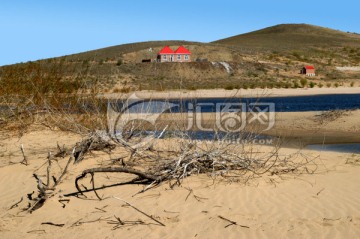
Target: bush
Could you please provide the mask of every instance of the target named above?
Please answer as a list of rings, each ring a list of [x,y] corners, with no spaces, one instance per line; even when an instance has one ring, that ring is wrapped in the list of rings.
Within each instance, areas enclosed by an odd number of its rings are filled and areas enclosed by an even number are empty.
[[[336,88],[339,87],[339,83],[337,81],[334,85]]]
[[[116,64],[118,66],[122,65],[123,63],[122,59],[119,59]]]
[[[315,88],[313,87],[317,84],[311,81],[309,84],[310,88]]]
[[[352,87],[354,87],[355,83],[356,82],[351,82],[350,85]]]
[[[223,89],[228,90],[233,90],[234,88],[234,86],[230,85],[227,86]]]
[[[331,83],[327,83],[326,85],[329,89],[330,88],[332,84]]]
[[[287,88],[291,88],[291,83],[287,82],[283,84],[283,87],[287,89]]]
[[[188,90],[196,91],[197,89],[197,87],[195,86],[191,86],[187,87],[187,91]]]
[[[123,88],[117,88],[113,89],[113,93],[129,93],[131,90],[131,88],[127,87]]]
[[[274,88],[274,83],[270,82],[268,83],[267,84],[267,88],[271,89]]]
[[[318,86],[320,88],[322,88],[324,85],[321,83],[319,83]]]
[[[300,86],[297,80],[294,80],[293,83],[293,88],[299,88]]]
[[[307,83],[307,79],[303,78],[300,80],[300,83],[303,88],[307,86],[308,82]]]

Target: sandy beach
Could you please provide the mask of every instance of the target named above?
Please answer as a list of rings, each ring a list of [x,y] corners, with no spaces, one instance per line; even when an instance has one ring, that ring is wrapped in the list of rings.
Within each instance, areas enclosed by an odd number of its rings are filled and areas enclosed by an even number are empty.
[[[205,175],[194,175],[187,178],[180,187],[170,189],[168,183],[143,193],[137,194],[144,187],[132,185],[109,187],[98,192],[104,200],[98,201],[93,192],[86,193],[87,199],[62,196],[76,191],[73,179],[84,169],[101,165],[105,162],[122,154],[114,151],[111,155],[94,152],[79,164],[71,165],[70,172],[58,187],[54,196],[47,200],[44,206],[31,214],[22,210],[27,204],[26,195],[36,190],[36,182],[32,175],[35,172],[44,178],[46,171],[46,157],[48,151],[56,152],[56,143],[70,147],[81,138],[75,134],[39,129],[28,133],[20,138],[14,136],[0,141],[2,155],[0,159],[0,188],[1,207],[0,238],[112,238],[116,237],[137,238],[291,238],[356,238],[360,233],[360,195],[359,186],[360,174],[359,155],[340,153],[303,150],[302,154],[309,158],[315,159],[317,169],[315,174],[264,175],[245,183],[230,182],[220,178],[216,181]],[[96,178],[96,185],[110,185],[124,180],[123,176],[107,174]],[[162,222],[166,226],[161,226],[142,214],[113,197],[121,198]],[[117,220],[115,216],[126,222],[140,220],[143,224],[126,226],[116,229],[110,222]],[[29,163],[28,167],[18,163],[23,160],[19,148],[20,143],[24,145]],[[294,153],[294,149],[282,148],[281,155]],[[58,159],[58,166],[63,168],[67,159]],[[10,208],[22,198],[24,199],[17,207]],[[82,183],[89,186],[89,178]],[[63,203],[58,202],[64,199]]]
[[[274,118],[274,126],[267,131],[268,124],[260,125],[255,122],[251,124],[246,124],[242,131],[265,135],[279,137],[285,140],[289,145],[302,146],[310,144],[315,144],[354,143],[360,143],[360,110],[354,110],[352,111],[343,111],[325,112],[319,111],[297,112],[276,112]],[[200,131],[199,127],[206,130],[210,130],[218,127],[215,113],[198,113],[191,115],[191,119],[187,113],[167,113],[161,115],[157,118],[155,126],[144,123],[141,127],[149,130],[156,129],[160,130],[166,128],[169,130],[184,130],[191,125],[191,130]],[[234,126],[235,129],[241,126]],[[249,119],[251,116],[247,116]]]
[[[54,190],[43,206],[31,213],[27,210],[30,195],[35,195],[38,190],[34,173],[45,180],[47,173],[47,155],[58,151],[57,144],[70,149],[84,138],[78,134],[49,129],[40,125],[32,127],[22,135],[5,131],[0,134],[0,238],[99,238],[113,238],[117,237],[134,238],[289,238],[357,238],[360,233],[360,154],[308,150],[301,147],[307,144],[322,143],[360,143],[360,110],[329,114],[322,112],[276,112],[276,122],[274,128],[264,134],[272,136],[281,136],[287,143],[282,144],[279,153],[280,157],[302,158],[309,162],[309,167],[300,171],[279,174],[265,173],[244,181],[242,178],[229,180],[225,177],[211,177],[206,174],[194,174],[186,178],[181,185],[171,188],[169,182],[139,194],[145,187],[144,185],[118,184],[133,178],[127,175],[108,173],[97,175],[94,183],[96,187],[106,187],[96,191],[103,200],[99,200],[91,189],[84,196],[76,194],[75,179],[83,170],[107,165],[115,160],[128,157],[129,153],[119,148],[109,153],[93,151],[79,163],[70,165],[68,173]],[[360,93],[359,88],[341,88],[339,89],[275,90],[267,95],[293,95],[323,93]],[[160,116],[159,121],[171,129],[171,122],[178,126],[186,124],[186,115],[168,115]],[[205,97],[222,97],[232,92],[226,91],[211,92],[207,91],[198,91],[180,97],[194,97],[195,93]],[[56,159],[53,163],[51,169],[56,175],[60,174],[67,164],[68,157]],[[257,145],[254,152],[267,153],[275,147],[268,145]],[[202,114],[205,126],[214,124],[214,114]],[[19,146],[24,146],[29,165],[21,164],[23,157]],[[90,176],[81,181],[81,187],[90,189],[91,185]],[[158,92],[156,97],[179,96],[172,93],[164,93]],[[260,94],[259,91],[247,91],[246,95]],[[154,97],[149,92],[140,97]],[[139,209],[141,212],[128,205],[124,201]],[[160,225],[156,220],[165,225]],[[299,142],[294,144],[288,142]]]
[[[57,152],[57,144],[70,148],[83,139],[78,135],[37,126],[21,136],[9,132],[1,134],[0,145],[0,198],[1,202],[0,215],[0,238],[112,238],[116,237],[137,238],[311,238],[357,238],[360,233],[360,193],[359,189],[360,171],[360,158],[359,154],[307,150],[284,146],[279,151],[280,156],[295,155],[311,160],[311,173],[305,171],[280,175],[264,174],[245,182],[230,181],[220,177],[214,179],[205,174],[195,174],[185,179],[180,187],[170,188],[168,183],[164,183],[157,187],[143,193],[138,192],[145,188],[140,185],[131,185],[113,186],[97,191],[103,200],[99,201],[92,191],[86,193],[86,197],[64,196],[76,192],[74,180],[83,170],[104,165],[118,157],[126,157],[126,152],[119,149],[108,153],[94,151],[78,164],[71,164],[68,173],[56,188],[52,197],[39,209],[31,213],[25,210],[29,202],[27,195],[37,191],[36,181],[33,176],[33,172],[45,179],[48,152]],[[280,130],[283,134],[319,139],[331,133],[341,142],[354,136],[358,141],[360,111],[351,111],[333,118],[329,121],[325,118],[319,121],[319,112],[307,112],[300,115],[293,113],[278,113],[274,133]],[[130,178],[121,174],[103,174],[96,177],[95,185],[99,187],[103,185],[114,185]],[[165,225],[160,225],[114,197],[125,200]],[[67,158],[60,158],[53,164],[52,169],[59,174],[66,164]],[[19,164],[23,159],[20,147],[22,143],[30,165]],[[255,150],[266,152],[273,146],[260,146]],[[128,223],[116,229],[117,218]],[[86,187],[92,187],[88,177],[81,182]]]

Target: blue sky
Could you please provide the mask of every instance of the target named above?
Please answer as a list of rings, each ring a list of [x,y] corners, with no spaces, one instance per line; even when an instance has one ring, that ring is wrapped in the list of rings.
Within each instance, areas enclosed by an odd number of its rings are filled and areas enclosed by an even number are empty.
[[[344,0],[340,2],[325,1],[257,0],[244,1],[236,0],[224,0],[220,1],[204,0],[180,0],[176,1],[168,0],[130,0],[126,1],[118,0],[85,0],[64,0],[58,1],[46,0],[0,0],[0,65],[3,65],[71,54],[126,43],[154,40],[186,40],[207,42],[247,32],[282,23],[305,23],[327,27],[345,31],[360,32],[360,2]]]

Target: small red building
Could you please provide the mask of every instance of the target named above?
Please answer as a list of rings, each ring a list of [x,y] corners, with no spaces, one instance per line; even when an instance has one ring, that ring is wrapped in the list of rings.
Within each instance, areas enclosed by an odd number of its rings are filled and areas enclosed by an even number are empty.
[[[177,50],[173,51],[169,46],[165,46],[158,54],[157,59],[158,62],[191,62],[191,52],[187,49],[185,47],[181,46],[178,47]]]
[[[315,76],[315,68],[314,66],[306,65],[308,66],[304,66],[301,70],[300,73],[303,74],[307,75],[308,76]]]

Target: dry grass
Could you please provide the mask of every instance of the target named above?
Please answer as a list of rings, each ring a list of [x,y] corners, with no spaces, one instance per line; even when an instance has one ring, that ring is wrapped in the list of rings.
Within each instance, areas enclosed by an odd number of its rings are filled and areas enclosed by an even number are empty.
[[[0,109],[0,123],[3,130],[16,130],[22,133],[31,125],[35,123],[44,125],[50,128],[58,128],[66,130],[71,130],[80,133],[85,133],[93,131],[100,127],[104,127],[105,113],[106,112],[101,101],[96,97],[98,93],[98,83],[88,75],[86,66],[75,73],[70,73],[64,64],[60,64],[49,65],[43,62],[34,62],[36,63],[20,64],[1,68]],[[76,76],[69,78],[69,74]]]

